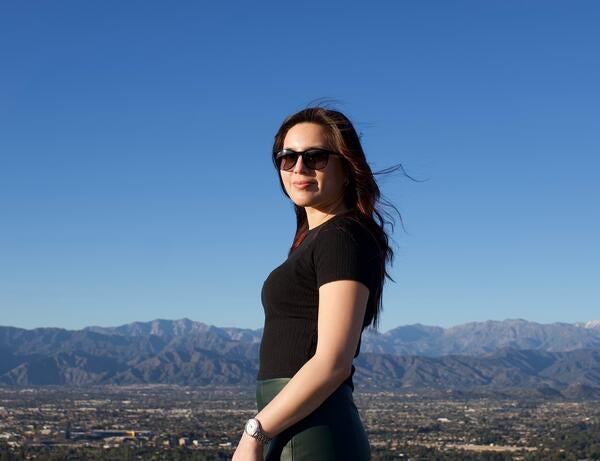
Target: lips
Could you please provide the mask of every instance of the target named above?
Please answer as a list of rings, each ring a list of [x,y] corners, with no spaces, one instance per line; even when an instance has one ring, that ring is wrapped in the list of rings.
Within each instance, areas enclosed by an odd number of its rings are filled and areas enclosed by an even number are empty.
[[[301,189],[305,189],[317,183],[313,182],[315,181],[296,181],[298,182],[293,182],[293,185],[297,188]]]

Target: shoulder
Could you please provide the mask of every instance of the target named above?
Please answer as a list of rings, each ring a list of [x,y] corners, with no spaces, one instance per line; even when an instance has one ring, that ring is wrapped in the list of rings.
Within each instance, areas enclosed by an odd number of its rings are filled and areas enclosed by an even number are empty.
[[[317,279],[318,286],[334,280],[354,280],[362,282],[370,289],[374,288],[376,283],[375,276],[379,268],[381,258],[378,243],[365,224],[356,216],[346,214],[332,218],[315,230],[312,255]]]
[[[369,225],[365,218],[359,216],[358,213],[352,212],[332,218],[317,229],[315,240],[317,244],[328,244],[332,240],[341,240],[351,242],[355,242],[358,246],[377,247],[377,241],[371,230]]]
[[[357,263],[366,264],[377,263],[381,258],[381,249],[377,239],[370,229],[366,219],[353,212],[332,218],[317,228],[313,240],[313,255],[318,259],[334,259],[338,261],[345,260],[349,258],[355,259]]]

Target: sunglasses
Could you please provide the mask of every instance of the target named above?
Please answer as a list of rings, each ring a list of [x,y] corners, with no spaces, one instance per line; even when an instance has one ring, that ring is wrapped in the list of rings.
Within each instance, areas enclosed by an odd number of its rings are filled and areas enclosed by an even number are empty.
[[[296,165],[298,158],[302,155],[303,165],[310,169],[317,170],[324,169],[327,165],[330,155],[335,155],[339,156],[341,154],[324,149],[317,148],[313,148],[300,152],[296,152],[285,148],[277,153],[274,160],[277,168],[282,170],[289,171]]]

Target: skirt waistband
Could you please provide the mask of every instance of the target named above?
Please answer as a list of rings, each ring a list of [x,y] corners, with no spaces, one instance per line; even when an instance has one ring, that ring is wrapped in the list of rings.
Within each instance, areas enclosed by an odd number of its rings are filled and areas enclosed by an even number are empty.
[[[257,380],[257,383],[263,385],[271,383],[286,383],[292,379],[293,378],[284,377],[280,378],[274,378],[261,380]]]

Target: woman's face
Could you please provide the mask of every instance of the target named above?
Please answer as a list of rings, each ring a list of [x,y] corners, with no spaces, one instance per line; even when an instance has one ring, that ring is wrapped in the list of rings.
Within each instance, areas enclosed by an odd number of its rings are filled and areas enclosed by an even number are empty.
[[[287,193],[296,206],[317,208],[322,211],[334,210],[343,198],[345,175],[341,157],[330,155],[327,165],[324,169],[318,170],[310,169],[305,166],[303,157],[299,156],[294,167],[288,171],[280,169],[281,178]],[[304,122],[295,125],[289,129],[284,139],[283,148],[299,152],[312,148],[321,148],[328,149],[326,141],[324,128],[319,124]]]

